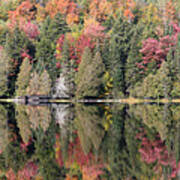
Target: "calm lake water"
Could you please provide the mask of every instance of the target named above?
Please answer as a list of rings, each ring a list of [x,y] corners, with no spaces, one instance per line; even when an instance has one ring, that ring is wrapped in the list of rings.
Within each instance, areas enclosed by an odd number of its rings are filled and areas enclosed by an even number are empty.
[[[180,105],[172,104],[161,105],[153,104],[126,105],[124,104],[87,104],[89,105],[79,104],[74,105],[66,104],[58,104],[35,106],[7,104],[0,104],[0,179],[17,180],[15,179],[29,180],[33,179],[40,180],[76,180],[136,180],[150,180],[148,179],[159,180],[180,179]]]

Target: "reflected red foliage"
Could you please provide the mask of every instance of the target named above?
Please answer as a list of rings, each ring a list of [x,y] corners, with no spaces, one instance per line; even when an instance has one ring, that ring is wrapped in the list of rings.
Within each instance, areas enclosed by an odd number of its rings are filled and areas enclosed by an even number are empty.
[[[35,177],[38,173],[38,167],[35,163],[31,162],[28,162],[24,167],[22,170],[18,171],[18,172],[16,175],[12,169],[10,169],[6,172],[6,176],[7,180],[30,180]]]
[[[170,178],[175,178],[180,170],[180,161],[177,165],[176,162],[176,160],[174,156],[174,154],[168,152],[164,140],[163,142],[158,134],[156,137],[156,139],[152,140],[151,140],[146,137],[146,133],[147,132],[143,131],[135,136],[135,137],[141,141],[141,147],[139,150],[139,151],[141,155],[142,161],[147,162],[145,163],[150,164],[154,163],[156,164],[154,168],[155,169],[157,169],[158,166],[166,166],[164,167],[170,166],[172,170],[171,175],[170,173]]]

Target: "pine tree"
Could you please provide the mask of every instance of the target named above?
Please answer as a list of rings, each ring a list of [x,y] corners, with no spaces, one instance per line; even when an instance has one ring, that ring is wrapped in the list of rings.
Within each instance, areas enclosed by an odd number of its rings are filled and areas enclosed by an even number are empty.
[[[51,80],[47,71],[45,69],[41,75],[40,74],[39,83],[39,90],[38,91],[40,95],[49,95],[51,90]]]
[[[89,49],[87,47],[84,51],[82,58],[82,61],[79,67],[79,71],[77,74],[76,83],[77,87],[76,92],[76,96],[77,98],[90,97],[98,97],[101,93],[103,89],[104,84],[103,80],[103,76],[105,71],[105,65],[104,65],[99,52],[96,52],[96,53],[93,59],[91,59],[91,53]]]
[[[170,96],[170,92],[172,88],[172,83],[170,75],[170,71],[168,63],[165,61],[164,61],[161,66],[161,67],[158,71],[156,75],[156,79],[155,81],[159,82],[158,88],[160,92],[161,90],[163,95],[163,97],[168,98]]]
[[[40,78],[37,72],[33,72],[35,73],[31,74],[31,80],[30,78],[29,84],[27,88],[27,94],[30,95],[39,95],[39,91],[38,93],[40,85],[39,84]]]
[[[9,94],[12,95],[15,91],[15,82],[17,78],[17,74],[19,73],[20,66],[22,62],[23,59],[21,55],[23,49],[31,51],[32,54],[34,54],[34,46],[30,40],[28,40],[28,39],[24,33],[17,27],[13,30],[15,31],[12,33],[9,32],[6,37],[6,40],[5,49],[7,52],[8,56],[12,59],[11,63],[11,67],[12,67],[10,71],[8,79],[9,79],[8,90],[9,88]]]
[[[63,18],[60,14],[58,14],[52,19],[49,17],[46,18],[40,30],[40,34],[39,37],[40,39],[38,43],[37,41],[36,48],[38,50],[35,55],[37,60],[36,69],[38,72],[42,72],[44,68],[44,65],[47,69],[48,67],[48,72],[52,80],[55,80],[57,74],[56,69],[56,61],[55,56],[56,46],[56,42],[58,38],[61,34],[65,34],[68,30],[67,31],[67,26]]]
[[[125,93],[126,88],[125,79],[125,67],[126,61],[128,57],[128,53],[130,49],[130,41],[132,34],[132,30],[131,32],[132,26],[129,22],[128,22],[120,17],[119,16],[117,20],[114,24],[114,25],[112,29],[112,33],[110,41],[110,55],[109,59],[111,60],[111,73],[113,77],[113,93],[114,97],[123,97]]]
[[[86,72],[87,66],[89,66],[92,61],[92,55],[91,51],[87,46],[84,50],[84,51],[82,55],[82,59],[78,69],[78,73],[77,73],[75,81],[76,85],[77,85],[82,81],[82,77],[85,72]]]
[[[4,49],[0,49],[0,96],[7,95],[8,87],[8,76],[10,69],[10,59],[8,55],[7,54]]]
[[[67,87],[68,91],[69,92],[65,92],[70,96],[72,96],[74,93],[74,79],[75,71],[73,65],[74,60],[72,59],[70,59],[69,54],[70,53],[69,50],[69,46],[67,38],[66,37],[63,44],[62,53],[62,59],[61,57],[62,65],[62,74],[61,72],[60,77],[64,77],[65,79],[65,86]]]
[[[17,89],[16,90],[16,95],[18,96],[22,96],[26,95],[27,91],[26,93],[26,88],[28,87],[30,78],[31,68],[32,68],[30,64],[29,59],[25,58],[22,63],[20,67],[20,71],[17,78],[16,85]]]
[[[141,41],[142,39],[141,34],[143,31],[143,27],[138,24],[132,27],[132,30],[133,34],[131,38],[131,45],[127,60],[126,66],[125,79],[127,90],[128,94],[129,92],[129,90],[134,88],[135,84],[143,78],[145,76],[139,72],[142,71],[137,67],[136,63],[141,59],[141,55],[139,51],[141,47]]]
[[[167,62],[165,61],[164,61],[161,66],[161,67],[157,72],[156,74],[150,74],[146,77],[144,79],[142,83],[137,83],[137,85],[131,91],[131,95],[133,95],[139,97],[144,97],[159,98],[163,97],[168,98],[170,97],[170,93],[172,88],[172,83],[171,79],[169,66]]]
[[[17,105],[16,108],[16,115],[17,125],[19,129],[19,132],[24,143],[28,143],[29,140],[31,136],[31,131],[30,126],[29,117],[26,111],[26,106],[24,105]]]

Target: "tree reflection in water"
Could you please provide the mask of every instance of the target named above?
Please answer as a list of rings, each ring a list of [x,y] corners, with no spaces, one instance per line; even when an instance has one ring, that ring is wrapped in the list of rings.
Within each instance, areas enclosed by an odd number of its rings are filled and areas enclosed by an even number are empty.
[[[64,179],[69,180],[74,179],[81,180],[94,180],[141,179],[177,179],[180,173],[180,119],[179,115],[180,111],[180,106],[173,104],[159,105],[155,104],[137,105],[113,104],[89,105],[79,104],[69,105],[65,104],[42,106],[27,106],[23,105],[1,104],[0,109],[0,178],[12,180],[20,179],[24,180],[37,179]]]

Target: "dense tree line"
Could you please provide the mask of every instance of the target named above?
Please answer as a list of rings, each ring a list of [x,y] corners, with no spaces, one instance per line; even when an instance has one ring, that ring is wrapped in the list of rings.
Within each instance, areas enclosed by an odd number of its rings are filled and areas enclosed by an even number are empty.
[[[0,50],[1,74],[0,96],[7,96],[42,95],[58,97],[69,97],[76,96],[77,98],[98,97],[107,97],[120,98],[132,96],[135,97],[162,98],[179,97],[179,70],[180,40],[179,13],[180,5],[177,0],[154,1],[134,0],[122,1],[124,0],[114,1],[103,0],[83,1],[44,0],[40,1],[30,0],[9,0],[5,3],[0,1]],[[25,81],[21,82],[24,77]]]

